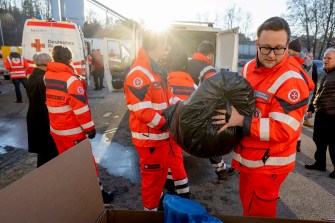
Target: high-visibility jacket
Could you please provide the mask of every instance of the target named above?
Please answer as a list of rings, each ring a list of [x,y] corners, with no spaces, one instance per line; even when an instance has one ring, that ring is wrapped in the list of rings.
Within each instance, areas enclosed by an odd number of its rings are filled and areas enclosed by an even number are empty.
[[[217,73],[215,69],[211,63],[206,56],[200,53],[194,53],[191,60],[188,61],[187,69],[187,73],[189,73],[193,79],[196,85],[197,83],[197,85],[202,82],[203,82],[203,80]]]
[[[168,73],[168,77],[167,78],[168,82],[168,86],[172,94],[170,95],[172,96],[169,100],[169,104],[174,104],[178,102],[178,101],[185,100],[197,89],[197,85],[194,82],[192,78],[188,73],[181,71],[174,71],[176,72],[172,72]]]
[[[142,47],[139,51],[138,56],[126,78],[124,85],[124,88],[127,106],[130,111],[129,123],[132,136],[132,141],[135,146],[144,147],[154,147],[166,142],[162,141],[169,139],[169,134],[167,130],[162,131],[161,129],[164,125],[166,121],[162,113],[169,105],[168,100],[169,97],[166,85],[163,80],[160,73],[154,69],[150,59]]]
[[[243,129],[245,135],[240,144],[234,151],[232,164],[234,169],[235,168],[245,172],[273,174],[281,174],[291,172],[294,168],[296,153],[296,143],[299,137],[301,129],[301,121],[304,115],[308,101],[309,92],[313,89],[314,85],[312,79],[303,71],[302,67],[295,58],[291,57],[288,58],[286,54],[281,62],[272,69],[268,69],[264,67],[259,67],[255,59],[246,64],[242,70],[242,74],[251,85],[255,91],[256,103],[256,108],[252,117],[245,117]]]
[[[53,137],[66,137],[69,139],[81,139],[86,138],[86,133],[92,131],[95,127],[91,117],[91,115],[84,87],[81,82],[75,74],[72,68],[62,63],[54,62],[49,62],[47,65],[47,70],[44,78],[46,86],[46,103],[48,110],[50,122],[50,130]]]
[[[29,65],[26,60],[25,58],[20,55],[17,56],[19,57],[14,57],[11,55],[7,57],[5,61],[4,66],[10,73],[11,80],[12,79],[25,78],[27,77],[27,73],[26,72],[29,67]]]

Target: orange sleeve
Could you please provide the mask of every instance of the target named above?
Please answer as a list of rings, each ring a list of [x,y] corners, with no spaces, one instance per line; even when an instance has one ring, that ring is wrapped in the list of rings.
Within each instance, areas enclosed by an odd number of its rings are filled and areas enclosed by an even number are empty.
[[[153,107],[153,93],[151,87],[151,82],[149,78],[145,74],[140,71],[134,71],[132,74],[127,76],[125,83],[125,88],[126,102],[129,109],[134,112],[137,119],[146,124],[152,128],[161,129],[166,122],[165,118],[160,114],[163,112],[157,112]],[[163,91],[163,85],[162,88]]]

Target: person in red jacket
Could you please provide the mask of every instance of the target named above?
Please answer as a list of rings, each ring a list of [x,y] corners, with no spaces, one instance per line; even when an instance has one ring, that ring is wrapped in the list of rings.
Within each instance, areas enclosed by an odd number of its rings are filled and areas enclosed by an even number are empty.
[[[211,61],[213,57],[215,50],[215,46],[210,42],[204,39],[199,45],[196,53],[193,54],[192,59],[188,61],[187,69],[186,71],[193,77],[194,83],[198,85],[206,79],[217,73],[216,69],[213,66]],[[229,176],[230,176],[236,173],[236,171],[225,163],[222,156],[216,156],[209,159],[209,160],[212,165],[219,180],[227,180]]]
[[[47,69],[44,78],[46,89],[46,101],[50,122],[50,132],[56,144],[59,154],[61,154],[87,138],[93,139],[95,137],[96,131],[94,123],[92,119],[90,110],[85,92],[85,90],[72,65],[73,56],[70,48],[59,45],[52,48],[52,54],[53,62],[47,63]],[[112,200],[112,194],[104,191],[102,187],[101,188],[104,202],[108,202]],[[98,170],[95,161],[94,161],[96,168],[97,177],[98,175]]]
[[[10,54],[6,59],[4,65],[5,68],[10,72],[10,76],[13,83],[15,87],[16,98],[15,103],[22,103],[22,96],[20,88],[20,83],[25,87],[23,88],[27,89],[27,74],[26,72],[29,67],[29,65],[24,57],[23,57],[18,53],[17,48],[18,47],[12,47],[10,48],[11,52]]]
[[[197,86],[194,82],[192,78],[189,74],[185,72],[188,60],[187,54],[183,51],[179,49],[178,50],[174,49],[175,50],[170,51],[166,58],[165,62],[165,66],[168,72],[167,79],[168,84],[168,88],[171,94],[169,101],[170,104],[175,104],[183,100],[185,100],[196,90]],[[188,183],[188,179],[187,174],[185,170],[182,149],[171,137],[171,146],[172,152],[169,158],[169,165],[168,174],[165,186],[167,193],[176,194],[184,198],[190,198],[190,191]]]
[[[146,29],[143,35],[142,48],[139,49],[138,56],[131,68],[125,80],[124,87],[126,103],[130,112],[129,123],[132,137],[132,141],[139,155],[142,180],[142,189],[141,187],[142,202],[145,210],[157,211],[159,207],[162,196],[163,189],[168,171],[168,159],[170,151],[170,138],[168,130],[168,124],[162,113],[169,106],[168,97],[168,92],[166,82],[166,71],[160,65],[166,54],[166,37],[161,33],[157,33]]]
[[[218,131],[222,131],[231,126],[242,126],[244,137],[233,153],[233,168],[240,170],[240,196],[242,203],[244,216],[253,216],[276,217],[277,202],[281,185],[289,173],[294,169],[296,156],[296,144],[299,137],[302,125],[301,121],[304,115],[308,101],[309,93],[314,87],[312,79],[306,74],[298,60],[292,57],[288,57],[288,44],[290,40],[291,33],[289,25],[282,17],[271,17],[258,27],[256,41],[257,53],[256,58],[246,64],[242,71],[243,76],[249,81],[255,91],[256,107],[252,117],[241,116],[233,106],[230,120],[225,120],[225,110],[220,110],[224,115],[213,116],[213,123],[225,125]]]

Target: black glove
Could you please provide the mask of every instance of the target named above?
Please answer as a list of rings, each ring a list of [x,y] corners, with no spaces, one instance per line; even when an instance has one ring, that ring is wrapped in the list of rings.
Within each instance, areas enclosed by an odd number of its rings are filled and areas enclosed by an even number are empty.
[[[86,133],[88,137],[88,138],[93,139],[95,137],[96,133],[96,129],[95,129],[91,130],[91,131]]]

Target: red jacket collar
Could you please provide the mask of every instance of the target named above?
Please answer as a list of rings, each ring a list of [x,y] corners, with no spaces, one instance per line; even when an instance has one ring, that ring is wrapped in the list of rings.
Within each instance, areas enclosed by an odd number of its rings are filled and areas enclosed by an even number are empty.
[[[205,61],[206,62],[209,64],[211,64],[210,60],[204,55],[200,53],[197,52],[193,54],[192,59]]]

